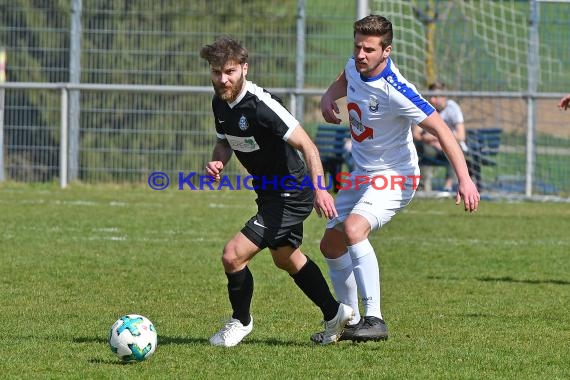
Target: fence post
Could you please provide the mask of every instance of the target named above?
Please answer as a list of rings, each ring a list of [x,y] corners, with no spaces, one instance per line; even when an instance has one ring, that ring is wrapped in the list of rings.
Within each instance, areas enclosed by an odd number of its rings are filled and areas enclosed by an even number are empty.
[[[296,57],[296,81],[295,85],[297,90],[304,88],[305,66],[305,41],[306,37],[305,33],[306,27],[306,0],[298,0],[298,5],[296,29],[297,29],[296,50],[297,50]],[[304,118],[304,95],[300,94],[296,94],[296,112],[293,114],[300,123],[303,124]]]
[[[368,0],[356,0],[356,20],[359,20],[369,15],[370,14],[370,10],[368,2]]]
[[[71,90],[69,93],[69,145],[69,176],[71,180],[77,179],[79,171],[80,118],[80,90]],[[81,58],[81,37],[82,29],[81,25],[82,5],[82,0],[72,0],[71,19],[69,82],[73,84],[80,83],[81,71],[80,56]]]
[[[539,6],[537,0],[531,0],[530,5],[530,19],[528,53],[528,88],[527,111],[526,159],[526,168],[525,191],[525,195],[529,197],[532,196],[533,186],[534,172],[536,160],[536,143],[535,139],[536,121],[536,100],[537,84],[539,72],[538,66],[539,48],[539,33],[538,29],[539,15]]]
[[[5,89],[0,87],[0,182],[4,182],[5,178],[4,169],[5,171],[4,160],[4,120],[5,98]],[[0,47],[0,85],[6,81],[6,76],[5,72],[6,66],[6,53],[5,49]]]
[[[64,85],[61,89],[61,107],[60,111],[61,115],[60,130],[60,152],[59,156],[60,170],[60,186],[63,190],[67,185],[68,161],[68,154],[67,156],[68,148],[68,90]]]

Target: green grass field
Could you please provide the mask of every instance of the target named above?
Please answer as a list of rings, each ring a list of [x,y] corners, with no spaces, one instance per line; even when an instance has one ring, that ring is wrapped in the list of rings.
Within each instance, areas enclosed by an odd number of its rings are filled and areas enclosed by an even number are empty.
[[[391,334],[387,342],[356,344],[349,342],[323,347],[310,344],[309,335],[320,328],[320,312],[301,294],[287,274],[274,268],[267,250],[260,253],[250,265],[257,285],[253,300],[254,332],[240,345],[230,349],[209,346],[208,340],[229,314],[225,280],[220,261],[221,249],[254,211],[252,191],[152,191],[145,187],[99,187],[74,185],[63,191],[52,185],[39,186],[7,184],[0,187],[0,372],[2,379],[100,379],[331,379],[335,378],[444,379],[568,379],[570,375],[570,210],[569,204],[483,202],[478,213],[468,216],[450,200],[417,199],[371,240],[381,262],[383,309]],[[152,319],[158,331],[159,344],[155,355],[144,363],[121,365],[108,348],[107,331],[116,318],[125,313],[140,313]],[[304,250],[327,272],[317,246],[325,222],[314,215],[306,223]]]

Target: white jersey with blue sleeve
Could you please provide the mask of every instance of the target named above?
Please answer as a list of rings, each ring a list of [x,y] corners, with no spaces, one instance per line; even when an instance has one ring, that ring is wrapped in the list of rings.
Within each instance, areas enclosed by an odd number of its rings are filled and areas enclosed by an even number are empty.
[[[361,76],[356,69],[354,58],[349,58],[344,70],[347,81],[347,104],[352,141],[352,153],[356,166],[367,171],[379,171],[393,169],[400,171],[416,171],[418,166],[418,160],[411,132],[411,125],[420,123],[435,111],[434,107],[427,102],[419,93],[414,85],[407,81],[401,74],[390,58],[388,58],[386,67],[378,76],[368,78]]]

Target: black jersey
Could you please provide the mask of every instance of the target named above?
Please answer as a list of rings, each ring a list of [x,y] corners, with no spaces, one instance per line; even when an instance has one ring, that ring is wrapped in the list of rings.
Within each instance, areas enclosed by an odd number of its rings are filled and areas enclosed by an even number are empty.
[[[217,138],[226,139],[240,162],[253,177],[253,184],[257,192],[285,192],[294,193],[298,190],[308,190],[303,185],[309,179],[306,166],[296,150],[286,142],[288,138],[299,123],[286,109],[278,98],[250,81],[246,81],[245,89],[233,103],[227,103],[215,95],[212,101],[212,105],[216,128]]]

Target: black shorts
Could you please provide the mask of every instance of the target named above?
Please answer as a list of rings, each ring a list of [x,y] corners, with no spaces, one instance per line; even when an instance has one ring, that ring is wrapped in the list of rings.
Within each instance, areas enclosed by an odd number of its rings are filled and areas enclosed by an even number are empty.
[[[261,249],[268,247],[274,249],[284,246],[291,246],[296,249],[301,245],[303,236],[303,222],[310,214],[313,208],[314,196],[311,189],[310,193],[304,193],[300,196],[294,198],[275,196],[266,196],[260,195],[256,201],[258,205],[258,213],[248,220],[241,231],[245,236]]]

